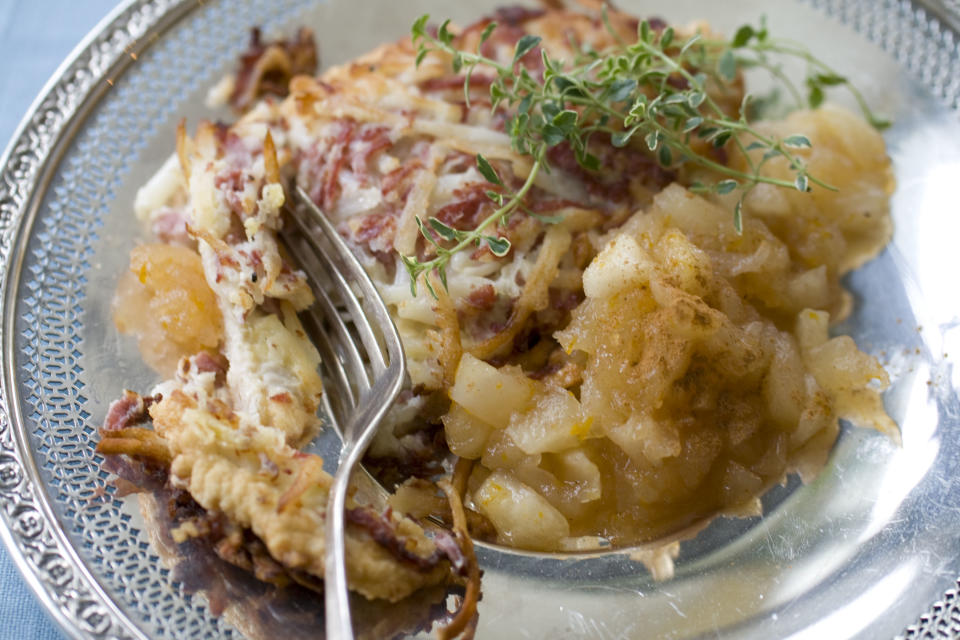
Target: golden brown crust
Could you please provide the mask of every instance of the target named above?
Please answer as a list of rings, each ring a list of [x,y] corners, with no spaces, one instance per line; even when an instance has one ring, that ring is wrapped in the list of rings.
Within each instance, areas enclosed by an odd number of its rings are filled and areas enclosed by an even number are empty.
[[[183,392],[175,391],[149,409],[155,428],[170,448],[173,458],[170,466],[172,484],[183,487],[206,510],[223,514],[232,522],[255,533],[278,561],[289,569],[300,570],[319,576],[323,576],[325,546],[322,534],[328,491],[333,478],[322,469],[322,459],[287,446],[273,434],[245,429],[234,414],[220,417],[212,414]],[[369,597],[397,601],[421,587],[442,582],[449,571],[443,562],[437,562],[428,570],[405,565],[363,530],[349,527],[347,541],[347,565],[351,588]],[[426,558],[435,551],[434,546],[411,521],[390,515],[391,524],[413,552]]]

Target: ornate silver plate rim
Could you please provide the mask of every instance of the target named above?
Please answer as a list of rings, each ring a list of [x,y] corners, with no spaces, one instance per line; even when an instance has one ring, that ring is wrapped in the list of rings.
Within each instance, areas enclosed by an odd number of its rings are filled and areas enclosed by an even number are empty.
[[[88,34],[52,76],[25,116],[0,159],[0,299],[3,368],[0,389],[0,536],[34,594],[69,637],[80,639],[100,637],[121,638],[147,638],[99,585],[79,557],[52,508],[40,472],[30,452],[23,418],[17,398],[13,357],[13,309],[27,241],[41,201],[67,147],[115,78],[123,74],[133,61],[175,23],[202,4],[202,0],[125,0]],[[960,5],[950,0],[894,0],[890,3],[924,18],[935,28],[951,32],[955,41],[960,40]],[[950,590],[903,633],[910,637],[939,637],[943,632],[960,633],[958,621],[943,620],[956,608],[957,589]],[[938,85],[935,96],[955,112],[960,112],[957,89]],[[830,3],[824,0],[800,0],[819,9]],[[908,68],[910,61],[897,56]]]

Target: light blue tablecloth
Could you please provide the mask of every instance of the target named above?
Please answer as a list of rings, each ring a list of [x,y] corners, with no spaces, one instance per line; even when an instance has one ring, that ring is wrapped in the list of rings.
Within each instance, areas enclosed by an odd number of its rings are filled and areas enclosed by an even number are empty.
[[[90,30],[113,8],[118,0],[0,0],[0,145],[6,146],[23,115],[48,79],[64,59]],[[60,640],[64,636],[50,620],[26,585],[5,549],[0,544],[0,640]]]

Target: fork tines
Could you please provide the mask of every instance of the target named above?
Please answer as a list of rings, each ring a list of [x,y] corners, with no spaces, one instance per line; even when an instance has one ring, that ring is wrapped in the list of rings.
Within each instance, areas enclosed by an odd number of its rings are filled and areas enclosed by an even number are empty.
[[[403,361],[402,347],[388,311],[366,272],[326,217],[312,202],[302,188],[295,187],[292,205],[286,209],[293,228],[284,230],[283,238],[289,252],[305,272],[316,299],[313,313],[304,314],[306,323],[317,325],[306,327],[315,341],[332,383],[338,388],[341,418],[356,408],[370,391],[372,383],[397,361]]]
[[[344,508],[350,475],[373,438],[379,423],[399,393],[405,377],[405,362],[399,335],[386,307],[370,278],[329,221],[299,186],[291,193],[293,204],[286,208],[292,225],[280,235],[287,249],[306,274],[316,299],[315,307],[302,315],[308,332],[318,348],[328,380],[334,388],[324,390],[328,397],[335,396],[330,404],[340,415],[334,417],[342,430],[343,444],[340,455],[340,464],[330,489],[326,517],[325,615],[327,638],[353,639],[344,554]]]

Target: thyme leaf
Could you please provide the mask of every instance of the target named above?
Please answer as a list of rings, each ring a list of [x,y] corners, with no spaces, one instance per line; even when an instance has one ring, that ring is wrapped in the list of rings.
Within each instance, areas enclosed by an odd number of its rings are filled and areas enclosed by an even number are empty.
[[[591,139],[597,134],[608,135],[613,146],[642,145],[666,168],[685,162],[701,166],[719,177],[715,183],[690,185],[696,193],[739,194],[733,212],[734,228],[741,233],[744,199],[759,183],[807,192],[816,187],[835,190],[833,186],[809,173],[798,151],[811,148],[811,141],[800,133],[777,139],[753,127],[747,116],[760,101],[745,95],[738,116],[727,113],[713,96],[735,82],[742,69],[764,69],[785,87],[797,106],[819,106],[829,88],[844,87],[852,93],[870,124],[880,129],[890,124],[873,113],[852,83],[796,43],[770,37],[764,18],[757,25],[743,24],[729,41],[709,40],[698,34],[684,39],[671,28],[656,30],[645,20],[638,25],[636,42],[628,43],[614,30],[604,9],[602,19],[615,44],[603,51],[571,42],[576,57],[571,63],[551,56],[536,35],[525,35],[516,43],[511,61],[505,63],[482,55],[480,46],[494,34],[496,23],[486,25],[475,52],[461,49],[447,19],[433,35],[427,27],[429,15],[420,16],[411,29],[418,67],[431,52],[449,57],[452,72],[464,75],[464,96],[469,106],[471,77],[478,66],[494,72],[489,91],[493,111],[502,111],[509,115],[505,128],[514,150],[531,158],[531,168],[520,189],[509,189],[493,165],[481,154],[476,155],[477,170],[494,188],[486,192],[496,208],[472,230],[458,230],[433,217],[416,223],[434,252],[432,258],[422,261],[413,256],[400,256],[410,276],[414,295],[419,277],[434,271],[446,287],[446,271],[453,256],[464,249],[486,245],[497,257],[509,254],[510,240],[498,232],[518,209],[531,214],[523,202],[540,171],[549,171],[546,150],[560,144],[569,143],[579,164],[588,171],[598,171],[601,162],[590,150]],[[701,140],[718,149],[732,144],[747,159],[748,169],[738,170],[713,159],[694,141]],[[806,101],[797,87],[783,72],[779,58],[796,58],[807,64]],[[791,180],[762,174],[763,165],[774,157],[783,157],[793,173]],[[529,73],[522,60],[539,48],[543,67],[542,80]],[[427,276],[423,280],[430,294],[437,296]],[[536,216],[548,224],[557,219]]]

